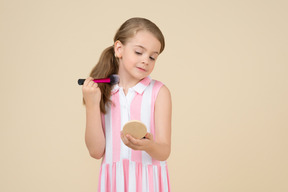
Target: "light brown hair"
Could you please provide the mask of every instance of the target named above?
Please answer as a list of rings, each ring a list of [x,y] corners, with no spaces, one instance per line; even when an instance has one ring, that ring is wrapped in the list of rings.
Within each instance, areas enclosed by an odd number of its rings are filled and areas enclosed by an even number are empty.
[[[128,39],[133,37],[138,32],[144,30],[150,32],[159,40],[161,44],[160,53],[164,50],[165,44],[165,40],[163,35],[161,31],[154,23],[147,19],[143,18],[136,17],[129,19],[123,23],[117,31],[114,37],[114,42],[119,41],[124,45],[126,44]],[[89,77],[98,78],[106,78],[113,74],[118,74],[119,64],[118,59],[114,55],[114,46],[112,45],[103,51],[98,62],[92,70]],[[101,91],[102,96],[101,97],[100,108],[101,112],[105,114],[106,112],[105,106],[111,102],[110,99],[112,85],[104,83],[103,84],[99,83],[98,85]]]

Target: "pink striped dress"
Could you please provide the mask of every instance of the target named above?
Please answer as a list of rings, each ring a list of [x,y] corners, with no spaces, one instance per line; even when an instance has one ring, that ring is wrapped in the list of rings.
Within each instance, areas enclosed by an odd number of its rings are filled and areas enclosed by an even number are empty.
[[[149,77],[147,77],[129,90],[126,96],[122,88],[117,85],[114,86],[111,95],[112,104],[107,109],[107,113],[102,116],[102,124],[104,129],[106,140],[106,145],[105,154],[102,160],[100,171],[98,187],[98,192],[169,192],[170,190],[168,171],[166,161],[159,161],[154,159],[144,151],[135,151],[125,145],[121,140],[120,133],[124,124],[130,120],[141,120],[147,127],[147,131],[154,135],[155,131],[154,120],[154,107],[156,98],[160,88],[163,84],[159,81],[153,80]]]

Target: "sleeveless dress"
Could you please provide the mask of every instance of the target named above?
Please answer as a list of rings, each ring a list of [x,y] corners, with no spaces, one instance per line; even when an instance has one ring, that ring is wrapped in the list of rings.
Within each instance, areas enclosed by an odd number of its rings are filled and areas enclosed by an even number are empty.
[[[129,89],[127,95],[125,95],[123,89],[117,85],[114,86],[111,93],[111,105],[106,107],[107,112],[104,116],[102,113],[102,125],[104,130],[106,141],[106,145],[105,154],[102,160],[100,171],[98,187],[98,192],[169,192],[170,188],[168,171],[166,161],[160,161],[153,159],[150,155],[143,151],[136,151],[126,146],[121,139],[120,132],[127,121],[132,120],[140,120],[146,125],[147,131],[155,135],[154,116],[154,106],[157,95],[160,89],[163,84],[159,81],[153,80],[149,77],[146,77],[133,87]]]

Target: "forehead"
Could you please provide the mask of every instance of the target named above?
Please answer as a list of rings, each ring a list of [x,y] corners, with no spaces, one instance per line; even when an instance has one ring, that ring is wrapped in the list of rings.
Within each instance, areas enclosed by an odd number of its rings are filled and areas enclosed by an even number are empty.
[[[142,30],[143,31],[138,31],[133,37],[129,39],[127,43],[132,45],[133,46],[141,46],[150,51],[156,52],[160,53],[159,52],[161,48],[161,44],[159,40],[150,32]]]

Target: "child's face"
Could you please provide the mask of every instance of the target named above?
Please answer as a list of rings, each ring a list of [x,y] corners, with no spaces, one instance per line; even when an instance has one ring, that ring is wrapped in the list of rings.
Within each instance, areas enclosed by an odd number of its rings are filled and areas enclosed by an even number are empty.
[[[148,76],[152,72],[157,58],[160,52],[161,44],[157,38],[151,33],[147,31],[140,31],[132,38],[130,38],[120,51],[121,55],[119,72],[121,71],[128,75],[132,78],[140,80]]]

